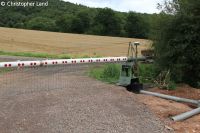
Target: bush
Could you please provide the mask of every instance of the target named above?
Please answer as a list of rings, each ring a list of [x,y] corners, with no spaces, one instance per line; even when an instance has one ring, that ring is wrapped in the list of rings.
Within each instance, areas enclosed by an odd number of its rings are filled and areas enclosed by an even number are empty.
[[[140,82],[145,83],[153,83],[153,82],[157,75],[156,72],[155,66],[152,64],[140,64],[139,67],[139,76]]]
[[[200,77],[200,37],[199,39],[200,31],[200,23],[196,23],[200,21],[200,13],[199,15],[200,10],[199,5],[200,5],[200,1],[192,0],[176,0],[166,5],[166,10],[168,9],[167,13],[162,13],[156,28],[157,34],[154,34],[154,42],[156,58],[156,62],[160,70],[170,70],[171,74],[171,79],[178,83],[182,82],[190,85],[193,87],[199,87]]]
[[[177,87],[175,82],[171,81],[170,81],[167,88],[169,90],[175,90],[176,88]]]

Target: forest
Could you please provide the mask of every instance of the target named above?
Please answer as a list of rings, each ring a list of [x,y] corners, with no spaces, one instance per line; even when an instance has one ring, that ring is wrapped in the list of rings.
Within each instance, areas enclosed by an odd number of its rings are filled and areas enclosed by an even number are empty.
[[[91,8],[81,5],[71,3],[58,0],[48,0],[48,7],[10,7],[6,6],[0,8],[0,26],[3,27],[19,28],[28,29],[47,31],[60,32],[70,33],[87,34],[109,36],[131,37],[138,38],[148,38],[154,17],[152,16],[157,16],[157,14],[145,14],[133,12],[125,13],[127,12],[118,12],[108,8]]]

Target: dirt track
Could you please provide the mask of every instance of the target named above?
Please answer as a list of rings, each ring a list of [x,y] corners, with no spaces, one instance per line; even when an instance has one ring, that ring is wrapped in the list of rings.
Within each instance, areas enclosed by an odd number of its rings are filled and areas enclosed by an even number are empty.
[[[137,101],[137,95],[126,91],[124,88],[112,85],[109,85],[84,76],[84,71],[88,68],[87,64],[83,66],[74,66],[62,67],[34,68],[15,71],[0,76],[0,125],[1,133],[17,133],[15,132],[25,133],[30,132],[55,133],[59,132],[64,133],[68,132],[79,133],[92,133],[96,132],[103,133],[101,132],[122,133],[155,133],[166,132],[165,127],[151,111],[145,106]]]

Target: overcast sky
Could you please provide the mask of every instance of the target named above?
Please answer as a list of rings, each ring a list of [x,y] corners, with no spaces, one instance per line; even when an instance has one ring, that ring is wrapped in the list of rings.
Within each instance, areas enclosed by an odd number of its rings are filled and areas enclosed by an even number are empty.
[[[118,11],[126,12],[130,11],[134,11],[144,13],[157,13],[160,11],[158,10],[157,9],[157,3],[161,3],[164,1],[162,0],[64,0],[66,1],[73,2],[71,3],[76,3],[84,5],[91,7],[108,7]]]

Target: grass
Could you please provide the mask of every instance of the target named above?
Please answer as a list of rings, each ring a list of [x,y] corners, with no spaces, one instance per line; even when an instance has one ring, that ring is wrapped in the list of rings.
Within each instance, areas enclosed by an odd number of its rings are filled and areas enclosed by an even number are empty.
[[[74,55],[74,56],[67,54],[52,54],[42,53],[38,53],[22,52],[12,52],[0,51],[0,55],[16,56],[29,57],[43,58],[62,59],[78,58],[90,58],[90,56],[86,55]],[[96,56],[92,56],[95,57],[101,57],[97,55],[94,55]]]
[[[21,52],[10,52],[0,51],[0,55],[14,56],[29,57],[42,58],[57,59],[64,59],[79,58],[90,58],[90,56],[86,55],[76,55],[74,56],[66,54],[62,54],[58,55],[54,54],[41,53],[37,53]],[[2,74],[12,71],[12,69],[8,68],[1,68],[0,70],[0,74]],[[97,55],[94,55],[96,56],[92,56],[95,57],[101,57]]]
[[[0,70],[0,74],[2,74],[12,71],[12,69],[10,68],[1,68]]]
[[[89,73],[89,76],[99,80],[102,81],[110,83],[117,83],[120,75],[120,71],[121,67],[119,64],[107,64],[102,67],[98,68],[92,68]],[[145,83],[153,83],[153,79],[155,78],[155,74],[154,67],[152,64],[140,64],[139,67],[139,74],[140,82]]]
[[[139,74],[140,82],[145,83],[153,83],[153,81],[156,77],[157,74],[156,74],[154,65],[152,64],[139,64]]]
[[[113,84],[117,83],[119,79],[121,66],[118,64],[108,64],[101,67],[96,68],[98,67],[92,68],[89,72],[89,76],[98,80],[109,83]],[[139,64],[139,76],[140,82],[145,84],[146,83],[154,84],[154,80],[156,79],[157,75],[155,67],[153,64]],[[162,88],[165,89],[172,90],[176,89],[176,84],[174,82],[170,81],[169,80],[167,88]]]
[[[98,68],[92,68],[89,72],[89,76],[101,81],[109,83],[113,83],[113,84],[118,82],[119,77],[120,73],[120,65],[116,64],[107,64],[103,66]]]

